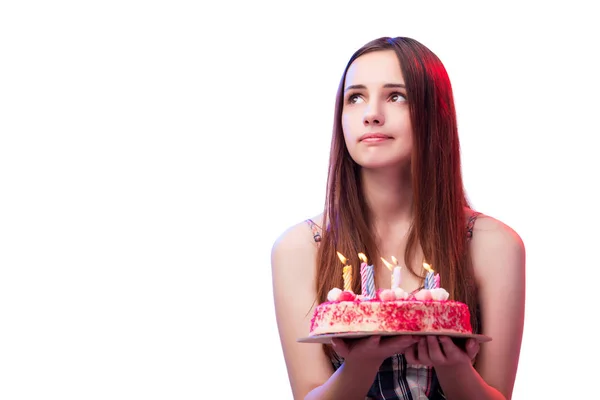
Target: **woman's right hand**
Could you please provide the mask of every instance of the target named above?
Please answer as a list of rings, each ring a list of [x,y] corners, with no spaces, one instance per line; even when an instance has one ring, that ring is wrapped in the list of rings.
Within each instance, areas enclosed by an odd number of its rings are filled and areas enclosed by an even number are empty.
[[[363,339],[354,339],[346,341],[339,338],[332,339],[332,346],[336,353],[346,361],[359,362],[375,362],[379,365],[387,358],[397,354],[401,354],[411,347],[419,342],[419,337],[407,335],[387,336],[374,335]]]

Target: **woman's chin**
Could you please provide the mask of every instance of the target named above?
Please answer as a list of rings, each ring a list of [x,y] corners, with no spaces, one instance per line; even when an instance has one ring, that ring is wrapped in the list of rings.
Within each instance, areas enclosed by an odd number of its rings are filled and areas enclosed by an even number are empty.
[[[358,158],[354,160],[363,168],[368,169],[396,169],[404,167],[410,165],[410,156],[404,157],[400,157],[396,156],[392,157],[381,154],[368,154]]]

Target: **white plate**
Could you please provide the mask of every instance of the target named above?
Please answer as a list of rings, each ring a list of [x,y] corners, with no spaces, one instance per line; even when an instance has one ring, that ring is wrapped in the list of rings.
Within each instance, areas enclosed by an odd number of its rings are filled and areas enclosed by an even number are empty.
[[[491,337],[485,335],[447,332],[442,332],[438,331],[434,332],[411,332],[403,331],[401,332],[353,332],[337,333],[316,335],[297,339],[298,342],[305,343],[324,343],[326,344],[331,343],[331,338],[352,338],[356,339],[376,335],[386,336],[409,335],[427,336],[431,335],[440,336],[446,336],[454,338],[463,339],[473,338],[478,340],[481,343],[491,341]]]

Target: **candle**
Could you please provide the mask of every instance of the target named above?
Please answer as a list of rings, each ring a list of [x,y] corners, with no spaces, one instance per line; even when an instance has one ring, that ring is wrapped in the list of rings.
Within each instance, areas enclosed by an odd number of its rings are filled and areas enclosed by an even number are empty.
[[[423,263],[423,268],[425,268],[428,272],[426,276],[425,281],[424,288],[427,289],[433,289],[434,287],[434,274],[433,270],[429,264],[425,263]]]
[[[393,256],[392,255],[392,259],[394,262],[395,266],[382,257],[381,256],[381,260],[385,263],[384,264],[391,272],[391,289],[394,289],[399,288],[400,284],[400,278],[401,268],[398,264],[398,263],[397,259]]]
[[[341,254],[342,253],[336,252],[341,262],[344,264],[343,271],[344,290],[347,291],[351,291],[352,289],[352,266],[350,265],[346,265],[346,263],[347,259]]]
[[[395,289],[400,287],[401,279],[401,268],[398,263],[398,261],[393,255],[392,257],[392,261],[394,262],[395,266],[393,270],[392,279],[392,289]]]
[[[374,270],[374,265],[368,265],[366,256],[362,253],[357,254],[362,261],[360,270],[361,274],[361,278],[362,294],[369,298],[373,298],[375,295]]]
[[[394,271],[393,273],[394,266],[389,262],[385,258],[381,257],[381,261],[383,261],[383,263],[392,273],[392,283],[391,288],[393,289],[395,288],[394,285],[396,283],[394,280]],[[392,258],[393,260],[393,255]]]
[[[343,271],[344,289],[346,291],[352,291],[352,268],[351,264],[343,267]]]
[[[361,289],[362,295],[368,297],[368,284],[367,282],[368,278],[367,273],[367,269],[366,256],[363,255],[365,254],[359,253],[359,258],[360,258],[362,262],[360,266],[361,284]]]
[[[400,287],[401,277],[401,267],[397,266],[395,266],[393,271],[392,278],[392,289],[395,289]]]
[[[374,298],[376,292],[374,278],[374,265],[367,265],[366,272],[367,270],[367,274],[368,280],[367,278],[368,295],[370,298]]]
[[[433,288],[440,288],[440,278],[439,273],[434,275],[434,281]]]

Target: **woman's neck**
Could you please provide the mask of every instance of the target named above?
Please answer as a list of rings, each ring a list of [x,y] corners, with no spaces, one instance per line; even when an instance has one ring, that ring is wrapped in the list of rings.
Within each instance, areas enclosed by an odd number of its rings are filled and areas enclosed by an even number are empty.
[[[411,222],[412,218],[412,186],[410,170],[386,169],[366,169],[361,169],[362,190],[371,215],[372,223],[376,231],[381,234],[391,230],[395,231],[407,229]]]

